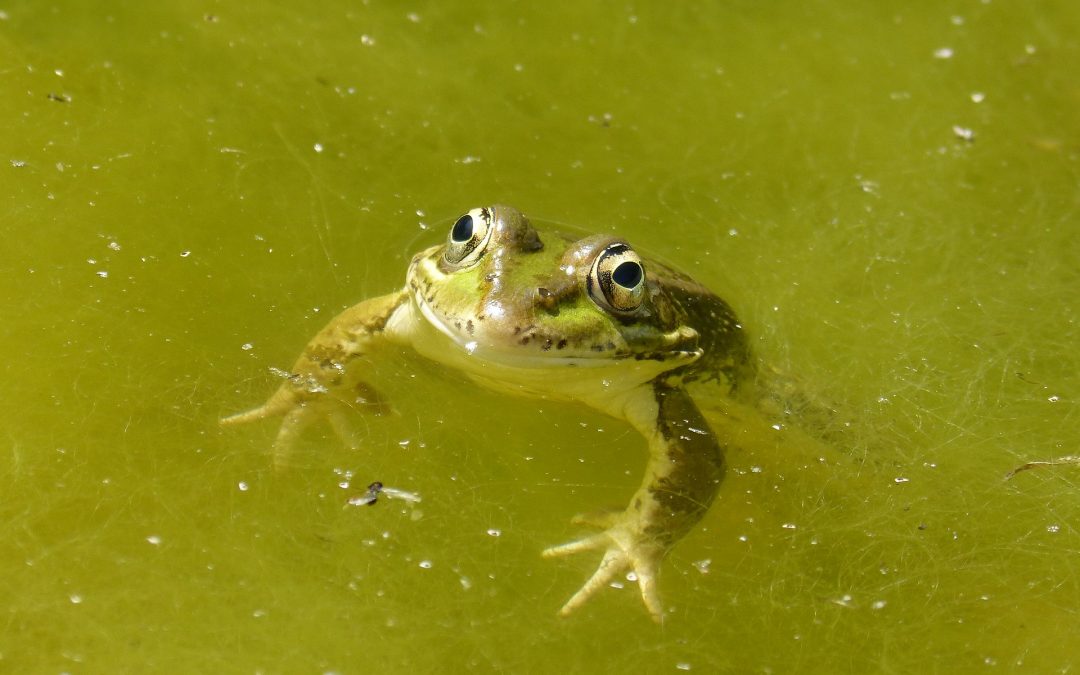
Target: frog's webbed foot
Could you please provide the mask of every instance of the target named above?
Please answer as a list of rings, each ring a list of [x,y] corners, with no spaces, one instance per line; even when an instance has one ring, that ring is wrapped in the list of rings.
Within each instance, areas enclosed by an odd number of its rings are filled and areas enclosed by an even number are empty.
[[[663,611],[657,588],[657,571],[665,552],[664,548],[646,537],[631,523],[616,516],[603,516],[597,519],[589,516],[588,521],[595,523],[607,521],[610,525],[602,532],[574,541],[548,548],[541,554],[546,558],[560,557],[591,550],[604,550],[604,555],[596,571],[574,595],[561,607],[560,615],[566,616],[582,606],[621,573],[634,572],[645,607],[655,622],[662,623]],[[580,517],[574,520],[586,520]]]

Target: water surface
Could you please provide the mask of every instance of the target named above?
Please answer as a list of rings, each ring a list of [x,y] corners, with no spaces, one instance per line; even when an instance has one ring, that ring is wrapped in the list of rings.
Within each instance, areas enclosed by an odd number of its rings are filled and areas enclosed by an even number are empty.
[[[268,3],[242,8],[211,2],[160,1],[148,7],[56,1],[0,5],[0,211],[4,370],[0,383],[0,670],[14,672],[426,672],[467,668],[512,672],[969,672],[990,669],[1063,673],[1078,659],[1080,466],[1045,467],[1002,480],[1025,461],[1078,454],[1078,195],[1080,10],[1068,2],[838,3],[589,4],[556,10],[504,3]],[[625,501],[641,478],[645,444],[622,424],[575,407],[504,399],[404,356],[376,366],[396,414],[356,420],[367,442],[358,453],[318,430],[305,438],[294,470],[275,476],[267,456],[274,425],[218,430],[216,418],[260,402],[308,339],[340,308],[400,286],[407,260],[466,208],[498,200],[542,219],[621,234],[695,275],[735,305],[762,355],[844,412],[827,465],[789,429],[774,450],[732,451],[732,471],[713,510],[665,563],[660,586],[670,613],[662,629],[650,622],[630,581],[563,621],[554,612],[596,565],[592,557],[542,561],[538,551],[576,535],[572,514]],[[344,510],[344,499],[374,479],[424,496],[416,509],[398,501]]]

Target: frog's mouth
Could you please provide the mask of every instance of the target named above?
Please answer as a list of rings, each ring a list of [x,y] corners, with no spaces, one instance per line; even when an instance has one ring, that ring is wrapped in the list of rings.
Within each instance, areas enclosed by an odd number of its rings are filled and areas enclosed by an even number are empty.
[[[574,367],[592,368],[609,367],[626,367],[618,364],[635,363],[634,370],[665,371],[693,361],[701,356],[701,350],[687,343],[687,349],[680,349],[670,344],[648,352],[637,352],[611,345],[586,351],[557,352],[557,344],[547,339],[524,342],[517,336],[504,342],[478,339],[465,327],[472,322],[468,319],[449,319],[435,310],[416,288],[411,295],[422,316],[418,319],[446,337],[474,363],[531,369]]]

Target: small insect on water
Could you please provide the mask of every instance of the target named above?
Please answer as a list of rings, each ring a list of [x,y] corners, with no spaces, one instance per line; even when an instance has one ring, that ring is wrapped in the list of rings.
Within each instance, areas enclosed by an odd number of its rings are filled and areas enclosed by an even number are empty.
[[[380,494],[392,499],[398,499],[412,503],[417,503],[421,501],[421,496],[415,493],[391,487],[385,487],[381,481],[375,481],[368,485],[367,489],[363,494],[351,497],[347,501],[347,505],[358,506],[369,506],[376,503]]]

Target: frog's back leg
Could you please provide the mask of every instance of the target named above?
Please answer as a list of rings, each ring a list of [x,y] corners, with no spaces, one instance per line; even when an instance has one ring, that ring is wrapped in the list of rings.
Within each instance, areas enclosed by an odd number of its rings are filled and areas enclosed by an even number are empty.
[[[387,343],[408,341],[408,297],[404,290],[396,293],[368,300],[346,310],[336,317],[311,340],[289,373],[284,374],[286,379],[264,405],[220,419],[221,426],[230,426],[275,417],[283,417],[273,448],[274,464],[279,467],[285,464],[292,447],[303,430],[314,421],[325,418],[346,442],[352,444],[344,418],[348,410],[359,409],[379,413],[389,408],[376,390],[366,381],[368,356]]]

